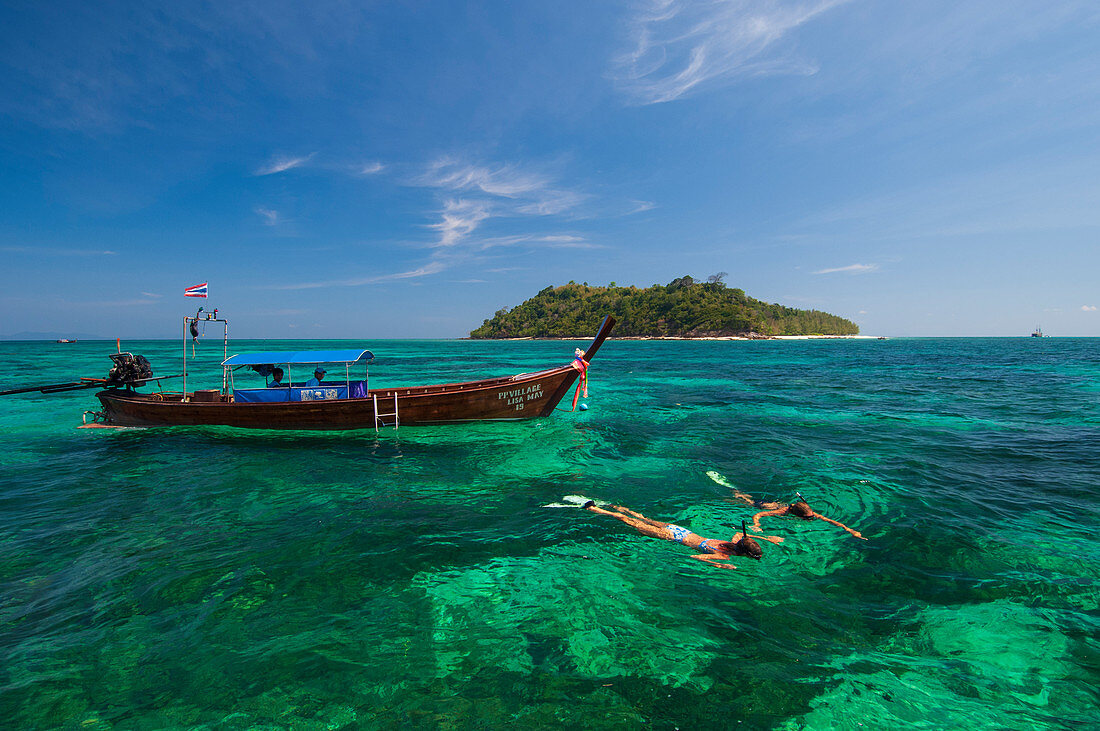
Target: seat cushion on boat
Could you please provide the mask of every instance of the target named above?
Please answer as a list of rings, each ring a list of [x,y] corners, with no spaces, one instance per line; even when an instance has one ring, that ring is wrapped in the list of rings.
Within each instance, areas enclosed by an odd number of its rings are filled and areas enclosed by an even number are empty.
[[[323,385],[316,387],[295,387],[240,389],[234,389],[234,402],[239,403],[277,403],[291,401],[297,402],[302,401],[306,402],[348,399],[348,389],[346,385]]]

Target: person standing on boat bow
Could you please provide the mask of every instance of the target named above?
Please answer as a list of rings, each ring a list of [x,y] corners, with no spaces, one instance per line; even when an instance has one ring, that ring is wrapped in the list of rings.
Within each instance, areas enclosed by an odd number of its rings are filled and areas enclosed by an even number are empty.
[[[641,533],[648,536],[677,542],[701,552],[689,557],[725,569],[736,569],[735,565],[717,562],[736,556],[745,556],[761,561],[763,552],[755,537],[775,543],[783,542],[781,537],[763,536],[749,537],[742,521],[742,536],[738,539],[736,535],[729,541],[704,538],[680,526],[651,519],[641,514],[621,506],[607,505],[614,510],[607,510],[596,505],[595,501],[589,500],[581,506],[592,512],[613,517],[631,526]]]
[[[316,387],[322,385],[321,381],[326,373],[326,369],[318,365],[314,372],[314,377],[308,380],[305,385],[307,387]]]

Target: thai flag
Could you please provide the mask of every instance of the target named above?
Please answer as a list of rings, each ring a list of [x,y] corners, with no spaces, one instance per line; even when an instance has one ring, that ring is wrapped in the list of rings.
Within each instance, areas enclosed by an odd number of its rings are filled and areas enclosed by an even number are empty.
[[[204,283],[186,288],[184,293],[185,297],[191,297],[208,298],[208,283]]]

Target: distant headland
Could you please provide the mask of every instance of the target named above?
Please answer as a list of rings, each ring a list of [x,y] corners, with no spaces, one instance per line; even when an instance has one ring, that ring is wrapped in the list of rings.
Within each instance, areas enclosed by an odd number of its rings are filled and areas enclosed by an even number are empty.
[[[851,337],[859,335],[859,327],[848,319],[816,310],[801,310],[750,298],[740,288],[728,288],[722,281],[726,274],[720,273],[701,281],[689,276],[680,277],[667,284],[645,288],[619,287],[613,282],[605,287],[572,282],[558,287],[549,286],[519,305],[498,311],[470,334],[473,339],[544,338],[570,338],[591,336],[604,315],[613,315],[618,321],[614,334],[616,338],[654,338],[687,339],[761,338],[811,336]]]

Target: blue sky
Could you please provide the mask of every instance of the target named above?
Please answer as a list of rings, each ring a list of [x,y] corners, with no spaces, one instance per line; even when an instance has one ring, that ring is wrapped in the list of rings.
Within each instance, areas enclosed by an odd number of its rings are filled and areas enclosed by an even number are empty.
[[[1038,324],[1050,335],[1100,335],[1100,6],[1093,2],[804,0],[612,2],[68,3],[27,1],[0,4],[0,256],[4,274],[2,335],[27,330],[129,337],[176,337],[181,316],[201,304],[227,314],[235,337],[349,338],[462,337],[495,311],[567,281],[643,286],[720,272],[754,298],[848,316],[868,335],[1025,335]],[[209,301],[183,299],[183,288],[209,280]]]

